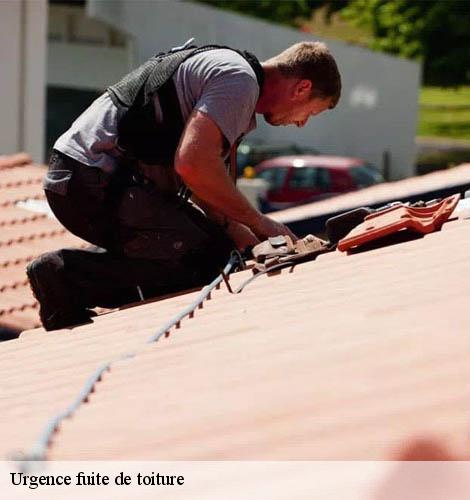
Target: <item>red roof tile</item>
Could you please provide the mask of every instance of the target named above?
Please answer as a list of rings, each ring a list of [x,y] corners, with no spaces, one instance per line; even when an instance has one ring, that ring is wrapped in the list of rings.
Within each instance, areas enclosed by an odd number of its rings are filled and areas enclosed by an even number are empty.
[[[223,285],[202,308],[158,344],[145,344],[145,340],[195,297],[191,294],[98,316],[92,324],[48,334],[41,330],[26,332],[17,340],[0,345],[2,397],[0,404],[0,452],[28,451],[49,419],[70,405],[91,373],[102,363],[130,351],[137,356],[114,363],[87,402],[55,434],[48,456],[55,459],[378,459],[402,457],[418,439],[442,442],[459,457],[470,427],[470,331],[467,311],[470,294],[468,247],[470,243],[470,220],[452,219],[438,231],[415,240],[349,255],[337,251],[273,276],[260,276],[239,295],[230,295]],[[231,276],[234,286],[251,276],[248,270]]]
[[[5,188],[18,187],[26,185],[41,185],[44,175],[43,169],[41,169],[36,166],[28,165],[24,165],[22,166],[18,166],[2,171],[0,182],[0,188]]]
[[[350,231],[348,235],[339,241],[337,246],[338,250],[343,251],[358,247],[405,230],[409,230],[421,234],[426,234],[440,229],[454,211],[460,199],[460,194],[457,194],[425,207],[409,207],[400,203],[392,207],[367,215],[363,223],[358,225]]]
[[[26,153],[18,153],[18,154],[6,156],[0,156],[0,170],[4,170],[20,166],[32,164],[32,160],[30,156]]]
[[[0,227],[4,227],[10,225],[21,224],[25,223],[29,221],[35,221],[48,218],[46,214],[32,212],[27,210],[15,207],[2,207],[0,211]]]
[[[16,204],[20,201],[35,200],[45,200],[41,184],[45,171],[44,167],[32,165],[30,157],[25,154],[21,154],[0,158],[0,244],[0,326],[22,330],[40,325],[37,309],[37,304],[32,296],[25,273],[26,264],[42,253],[66,246],[83,246],[84,242],[69,233],[55,220],[44,214],[21,208]]]
[[[44,196],[42,192],[41,187],[33,184],[20,184],[13,187],[3,190],[2,195],[0,201],[0,207],[6,207],[17,204],[17,202],[32,199],[38,200],[39,199],[44,199]]]

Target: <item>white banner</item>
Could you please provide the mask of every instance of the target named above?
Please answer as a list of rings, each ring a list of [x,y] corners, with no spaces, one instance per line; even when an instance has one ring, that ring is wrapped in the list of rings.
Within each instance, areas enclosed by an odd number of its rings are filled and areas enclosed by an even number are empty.
[[[0,498],[9,500],[18,499],[117,499],[203,500],[254,500],[317,500],[468,500],[470,496],[470,462],[371,462],[355,461],[347,462],[325,461],[253,462],[246,461],[148,462],[0,462]]]

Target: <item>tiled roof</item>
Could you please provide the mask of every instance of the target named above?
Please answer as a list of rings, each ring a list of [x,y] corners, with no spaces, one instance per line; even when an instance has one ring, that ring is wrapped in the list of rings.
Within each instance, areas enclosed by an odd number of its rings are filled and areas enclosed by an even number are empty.
[[[441,230],[410,241],[347,255],[337,251],[273,276],[260,276],[239,295],[231,295],[223,285],[192,319],[187,319],[167,338],[150,345],[144,342],[165,322],[194,299],[194,293],[98,316],[92,324],[56,332],[26,331],[18,340],[1,344],[0,454],[28,450],[51,417],[71,404],[90,374],[102,363],[137,348],[137,356],[114,363],[89,398],[55,435],[48,455],[54,459],[387,459],[400,457],[416,443],[444,444],[458,454],[467,447],[470,424],[470,330],[467,310],[470,297],[469,261],[470,221],[462,216],[445,224]],[[251,275],[249,270],[231,276],[235,286]],[[412,457],[417,460],[427,457],[418,453]]]
[[[46,201],[41,184],[46,169],[42,166],[33,165],[30,157],[23,153],[11,156],[0,157],[0,326],[20,331],[40,325],[37,309],[37,304],[28,285],[25,270],[27,263],[42,253],[66,246],[84,245],[83,241],[70,234],[55,220],[42,213],[21,207],[21,203],[29,200]]]

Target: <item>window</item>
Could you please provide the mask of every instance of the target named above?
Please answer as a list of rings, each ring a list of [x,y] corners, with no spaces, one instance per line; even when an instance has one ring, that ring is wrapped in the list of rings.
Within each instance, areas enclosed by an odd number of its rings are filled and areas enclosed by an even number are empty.
[[[316,188],[322,190],[328,190],[330,187],[330,177],[329,172],[326,168],[310,167],[298,167],[293,170],[291,178],[289,182],[289,187],[293,189],[309,189]]]
[[[277,167],[275,168],[270,168],[263,170],[258,174],[258,178],[264,179],[268,184],[270,190],[279,190],[283,185],[285,181],[288,170],[288,167]]]
[[[382,182],[384,180],[380,172],[374,167],[372,165],[364,164],[364,165],[353,167],[350,170],[351,176],[358,187],[366,187]]]

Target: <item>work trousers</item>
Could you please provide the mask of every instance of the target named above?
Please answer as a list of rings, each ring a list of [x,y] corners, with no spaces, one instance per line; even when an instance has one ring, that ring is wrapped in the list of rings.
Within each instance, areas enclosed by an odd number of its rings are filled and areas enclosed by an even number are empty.
[[[177,196],[163,195],[150,181],[136,180],[132,170],[123,168],[119,174],[109,174],[98,168],[86,166],[55,150],[52,156],[45,184],[46,197],[55,216],[70,232],[95,246],[89,249],[65,249],[42,256],[43,260],[48,260],[64,287],[63,294],[56,294],[56,301],[62,297],[76,308],[115,307],[131,302],[201,286],[213,279],[222,269],[234,247],[233,243],[225,234],[222,228],[211,221],[199,210]]]

